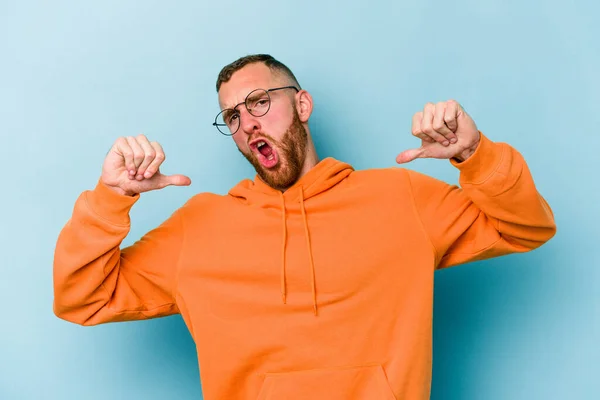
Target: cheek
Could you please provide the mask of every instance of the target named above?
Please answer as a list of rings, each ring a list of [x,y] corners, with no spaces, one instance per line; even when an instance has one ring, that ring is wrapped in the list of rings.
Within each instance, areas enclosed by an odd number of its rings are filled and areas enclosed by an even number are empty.
[[[240,132],[239,132],[234,135],[233,134],[233,139],[238,148],[245,152],[248,152],[247,143],[242,136],[243,135],[239,135]]]
[[[262,125],[263,131],[278,141],[282,139],[285,133],[289,128],[293,120],[292,115],[274,112],[273,114],[268,113]]]

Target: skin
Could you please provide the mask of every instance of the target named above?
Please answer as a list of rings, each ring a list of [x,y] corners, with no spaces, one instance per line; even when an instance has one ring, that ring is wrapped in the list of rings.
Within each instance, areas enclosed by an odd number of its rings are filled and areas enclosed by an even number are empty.
[[[398,155],[396,159],[397,163],[402,164],[421,158],[454,159],[459,162],[464,162],[475,152],[480,140],[480,133],[471,117],[467,114],[459,103],[453,100],[437,103],[438,104],[427,103],[422,111],[415,113],[412,120],[412,134],[421,140],[421,147],[404,151]]]
[[[156,142],[151,142],[142,133],[136,137],[119,137],[109,151],[104,161],[102,169],[101,182],[119,194],[129,196],[166,187],[171,185],[180,186],[187,186],[191,184],[191,179],[183,175],[174,175],[168,176],[161,173],[159,168],[165,159],[165,154],[161,146]]]
[[[261,179],[274,188],[284,191],[318,163],[318,158],[308,125],[308,121],[313,109],[312,96],[305,90],[301,90],[297,93],[291,88],[270,93],[271,105],[267,114],[261,117],[252,116],[243,105],[236,107],[240,114],[240,128],[232,137],[239,150],[254,167]],[[252,63],[235,72],[229,81],[222,84],[219,91],[219,102],[221,109],[232,108],[244,101],[248,93],[258,88],[267,89],[295,84],[284,75],[273,71],[261,63]],[[273,168],[267,169],[258,162],[258,150],[250,145],[258,139],[266,140],[278,157],[280,162]],[[293,158],[294,146],[297,150],[300,160]],[[286,151],[286,147],[291,147],[290,151]]]
[[[268,113],[261,117],[251,116],[243,105],[238,108],[241,120],[239,129],[232,137],[239,150],[255,168],[258,174],[266,183],[279,190],[284,191],[319,162],[308,124],[313,108],[312,96],[304,89],[296,93],[291,89],[271,92],[271,106]],[[421,147],[403,151],[396,158],[397,163],[402,164],[421,158],[453,159],[459,162],[465,161],[475,152],[480,140],[480,134],[473,120],[455,100],[436,103],[427,103],[421,111],[414,113],[412,121],[412,135],[421,140]],[[186,186],[191,184],[191,179],[184,175],[163,175],[159,168],[165,160],[165,153],[159,143],[151,141],[144,135],[117,138],[106,157],[102,169],[101,181],[117,193],[129,196],[170,186]],[[221,109],[231,108],[243,102],[248,93],[258,88],[267,89],[294,84],[283,75],[273,72],[262,63],[250,64],[235,72],[229,81],[221,86],[218,97]],[[278,157],[278,165],[268,169],[258,163],[257,150],[250,145],[258,139],[266,140]]]

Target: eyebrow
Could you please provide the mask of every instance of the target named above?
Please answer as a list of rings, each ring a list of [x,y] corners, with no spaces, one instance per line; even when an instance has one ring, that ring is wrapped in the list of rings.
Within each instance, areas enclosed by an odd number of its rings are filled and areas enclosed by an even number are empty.
[[[234,109],[229,108],[223,110],[223,119],[227,120],[229,117],[236,113],[238,113],[240,112]]]
[[[228,107],[221,110],[222,111],[229,110],[233,110],[237,112],[240,112],[235,108],[239,107],[239,106],[244,104],[246,102],[241,102],[232,107]]]

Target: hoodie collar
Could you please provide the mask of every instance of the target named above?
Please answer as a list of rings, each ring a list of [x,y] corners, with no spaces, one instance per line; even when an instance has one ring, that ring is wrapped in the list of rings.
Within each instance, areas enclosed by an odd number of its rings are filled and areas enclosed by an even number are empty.
[[[342,162],[330,157],[322,160],[283,193],[285,201],[299,201],[300,197],[306,200],[328,190],[336,185],[348,176],[354,170],[352,166],[346,163]],[[229,191],[230,195],[242,199],[251,204],[273,203],[280,204],[280,191],[269,186],[257,175],[254,180],[247,179],[242,181]]]
[[[282,302],[286,304],[287,294],[286,267],[287,231],[286,204],[299,202],[304,228],[304,234],[307,246],[308,265],[311,281],[313,309],[315,317],[318,313],[316,274],[310,235],[309,223],[305,204],[306,200],[330,189],[346,178],[354,170],[350,165],[331,158],[326,158],[320,162],[283,193],[269,186],[257,175],[254,181],[244,180],[230,190],[229,194],[250,205],[257,205],[261,207],[273,207],[281,210],[282,218],[281,222],[282,230],[281,253],[282,257],[280,269]]]

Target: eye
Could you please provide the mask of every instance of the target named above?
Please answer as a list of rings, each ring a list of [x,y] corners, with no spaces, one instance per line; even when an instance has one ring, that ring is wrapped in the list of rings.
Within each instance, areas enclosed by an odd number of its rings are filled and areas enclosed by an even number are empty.
[[[230,115],[227,120],[227,123],[230,125],[236,122],[238,117],[239,117],[239,114],[235,113],[234,113]]]
[[[264,109],[268,108],[269,102],[269,97],[267,93],[263,90],[258,89],[254,92],[248,97],[246,101],[246,105],[249,110]]]

